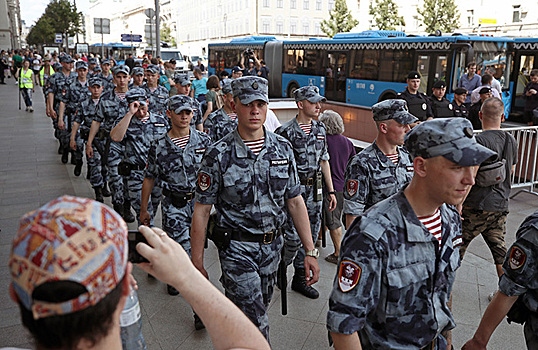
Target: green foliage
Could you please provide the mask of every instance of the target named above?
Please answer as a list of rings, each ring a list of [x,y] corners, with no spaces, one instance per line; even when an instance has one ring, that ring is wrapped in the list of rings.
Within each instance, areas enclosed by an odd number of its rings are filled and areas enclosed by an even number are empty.
[[[422,16],[422,21],[426,32],[431,33],[438,29],[446,33],[451,33],[458,27],[460,15],[454,0],[425,0],[424,5],[422,9],[418,9],[418,13]]]
[[[82,13],[77,11],[76,6],[67,0],[52,0],[48,5],[43,14],[29,32],[27,39],[28,44],[33,45],[37,44],[52,43],[54,42],[54,33],[61,33],[65,36],[73,36],[84,32],[83,27],[83,17]]]
[[[169,43],[171,47],[176,47],[176,40],[171,34],[171,28],[165,24],[164,25],[161,21],[160,30],[160,35],[161,41],[165,41]]]
[[[373,22],[376,28],[380,30],[397,30],[396,26],[405,26],[405,23],[403,17],[398,15],[398,10],[397,6],[393,0],[380,0],[376,3],[372,2],[369,8],[369,13],[373,18]]]
[[[329,20],[323,20],[321,23],[321,30],[331,38],[335,35],[340,32],[348,32],[352,30],[359,22],[353,18],[350,12],[347,7],[345,0],[336,0],[334,9],[330,12],[330,16]]]

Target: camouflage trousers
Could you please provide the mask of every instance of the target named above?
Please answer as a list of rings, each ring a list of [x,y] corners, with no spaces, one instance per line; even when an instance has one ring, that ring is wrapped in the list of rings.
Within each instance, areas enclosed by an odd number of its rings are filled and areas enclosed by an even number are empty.
[[[162,209],[162,223],[163,229],[171,238],[182,246],[189,256],[191,256],[190,229],[194,208],[194,200],[189,201],[184,207],[178,208],[172,204],[170,198],[163,196],[161,203]],[[153,199],[153,192],[152,197]]]
[[[108,154],[107,166],[107,170],[109,175],[109,187],[112,194],[112,205],[123,205],[125,199],[129,198],[127,189],[124,185],[124,181],[123,176],[119,175],[118,170],[118,166],[122,159],[123,159],[124,147],[122,144],[112,141],[110,141],[110,148]]]
[[[92,143],[93,153],[93,158],[86,156],[87,164],[89,170],[90,176],[90,183],[92,187],[102,187],[104,183],[108,181],[108,175],[105,168],[102,167],[102,158],[104,154],[105,149],[105,145],[104,141],[94,139]],[[77,148],[82,149],[87,146],[86,142],[79,137],[81,144],[80,146],[77,140]]]
[[[74,156],[77,162],[82,162],[83,157],[84,153],[84,146],[85,142],[80,136],[80,132],[78,132],[75,136],[76,148],[77,149],[73,151],[70,146],[70,142],[71,132],[69,132],[69,139],[67,140],[67,144],[69,148],[69,150],[73,152],[73,158]]]
[[[463,259],[465,253],[471,241],[480,234],[482,235],[491,252],[496,265],[502,265],[504,261],[507,251],[505,242],[506,224],[506,220],[508,212],[494,212],[472,209],[464,206],[463,210],[462,233],[463,243],[460,247],[460,258]]]
[[[68,114],[64,113],[63,121],[65,126],[63,130],[59,129],[58,135],[61,147],[64,148],[69,148],[70,150],[69,144],[70,146],[70,139],[72,127],[72,117],[68,116]],[[82,157],[82,153],[80,153],[80,160]],[[59,118],[59,113],[58,116]]]
[[[280,236],[269,244],[265,244],[253,242],[241,242],[232,240],[227,248],[219,250],[219,257],[221,265],[222,275],[220,280],[225,290],[225,294],[259,329],[268,340],[269,328],[267,309],[273,295],[273,291],[278,265],[280,261],[280,254],[283,244],[283,238]]]
[[[284,250],[284,261],[286,262],[286,266],[291,265],[292,259],[295,269],[304,268],[305,251],[298,234],[293,224],[293,221],[289,215],[284,228],[285,237]],[[323,201],[319,201],[317,202],[313,200],[313,187],[309,186],[301,185],[303,199],[307,208],[313,242],[314,244],[317,240],[321,226],[321,218]]]
[[[129,199],[132,207],[135,211],[138,225],[143,225],[140,221],[141,197],[141,193],[144,177],[144,170],[133,170],[127,180]],[[157,206],[153,206],[156,204],[152,200],[154,193],[160,196],[161,190],[159,187],[154,186],[153,190],[150,196],[150,201],[151,205],[148,205],[148,211],[150,215],[150,226],[154,226],[154,219],[157,212],[159,202],[156,203]]]

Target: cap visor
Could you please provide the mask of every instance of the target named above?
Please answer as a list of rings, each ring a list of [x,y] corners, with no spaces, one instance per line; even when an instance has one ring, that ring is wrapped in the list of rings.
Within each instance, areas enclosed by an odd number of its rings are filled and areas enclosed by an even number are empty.
[[[239,98],[240,102],[245,105],[257,100],[259,100],[269,103],[269,101],[266,95],[260,94],[249,94],[245,96]]]
[[[310,102],[313,103],[323,102],[326,102],[326,98],[320,95],[306,99]]]
[[[474,166],[479,165],[486,160],[491,157],[497,155],[497,153],[477,143],[475,143],[448,153],[443,156],[449,160],[461,166],[467,167],[468,166]]]
[[[189,107],[185,106],[182,106],[178,108],[173,111],[177,114],[178,114],[182,111],[185,110],[192,112],[193,112],[193,109]]]
[[[400,112],[398,115],[393,118],[394,120],[403,125],[408,125],[416,122],[419,120],[415,116],[408,112]]]

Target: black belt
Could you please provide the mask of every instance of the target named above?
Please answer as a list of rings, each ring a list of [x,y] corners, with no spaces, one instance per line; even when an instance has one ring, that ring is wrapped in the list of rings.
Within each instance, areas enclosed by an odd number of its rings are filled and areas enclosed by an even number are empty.
[[[188,201],[189,201],[195,198],[195,193],[193,192],[180,192],[172,191],[168,189],[163,188],[162,191],[163,195],[167,197],[171,197],[174,196],[178,197],[182,197],[183,200]]]
[[[215,230],[222,231],[224,235],[229,235],[229,239],[231,240],[247,242],[253,242],[267,244],[271,243],[282,234],[282,229],[277,229],[267,232],[263,234],[253,234],[249,232],[241,230],[235,229],[226,229],[218,227],[215,227]]]
[[[309,177],[311,178],[300,179],[300,184],[302,185],[309,186],[313,186],[315,184],[316,178],[314,177]]]

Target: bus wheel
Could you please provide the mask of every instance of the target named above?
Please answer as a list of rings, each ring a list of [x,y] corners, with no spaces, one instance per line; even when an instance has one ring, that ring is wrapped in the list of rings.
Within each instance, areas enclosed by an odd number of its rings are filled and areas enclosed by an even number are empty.
[[[292,83],[288,86],[287,91],[287,96],[290,98],[294,98],[294,91],[298,89],[300,87],[296,84],[298,83]]]
[[[397,94],[391,91],[390,91],[383,93],[380,97],[378,101],[379,102],[384,101],[390,99],[395,99],[397,98]]]

